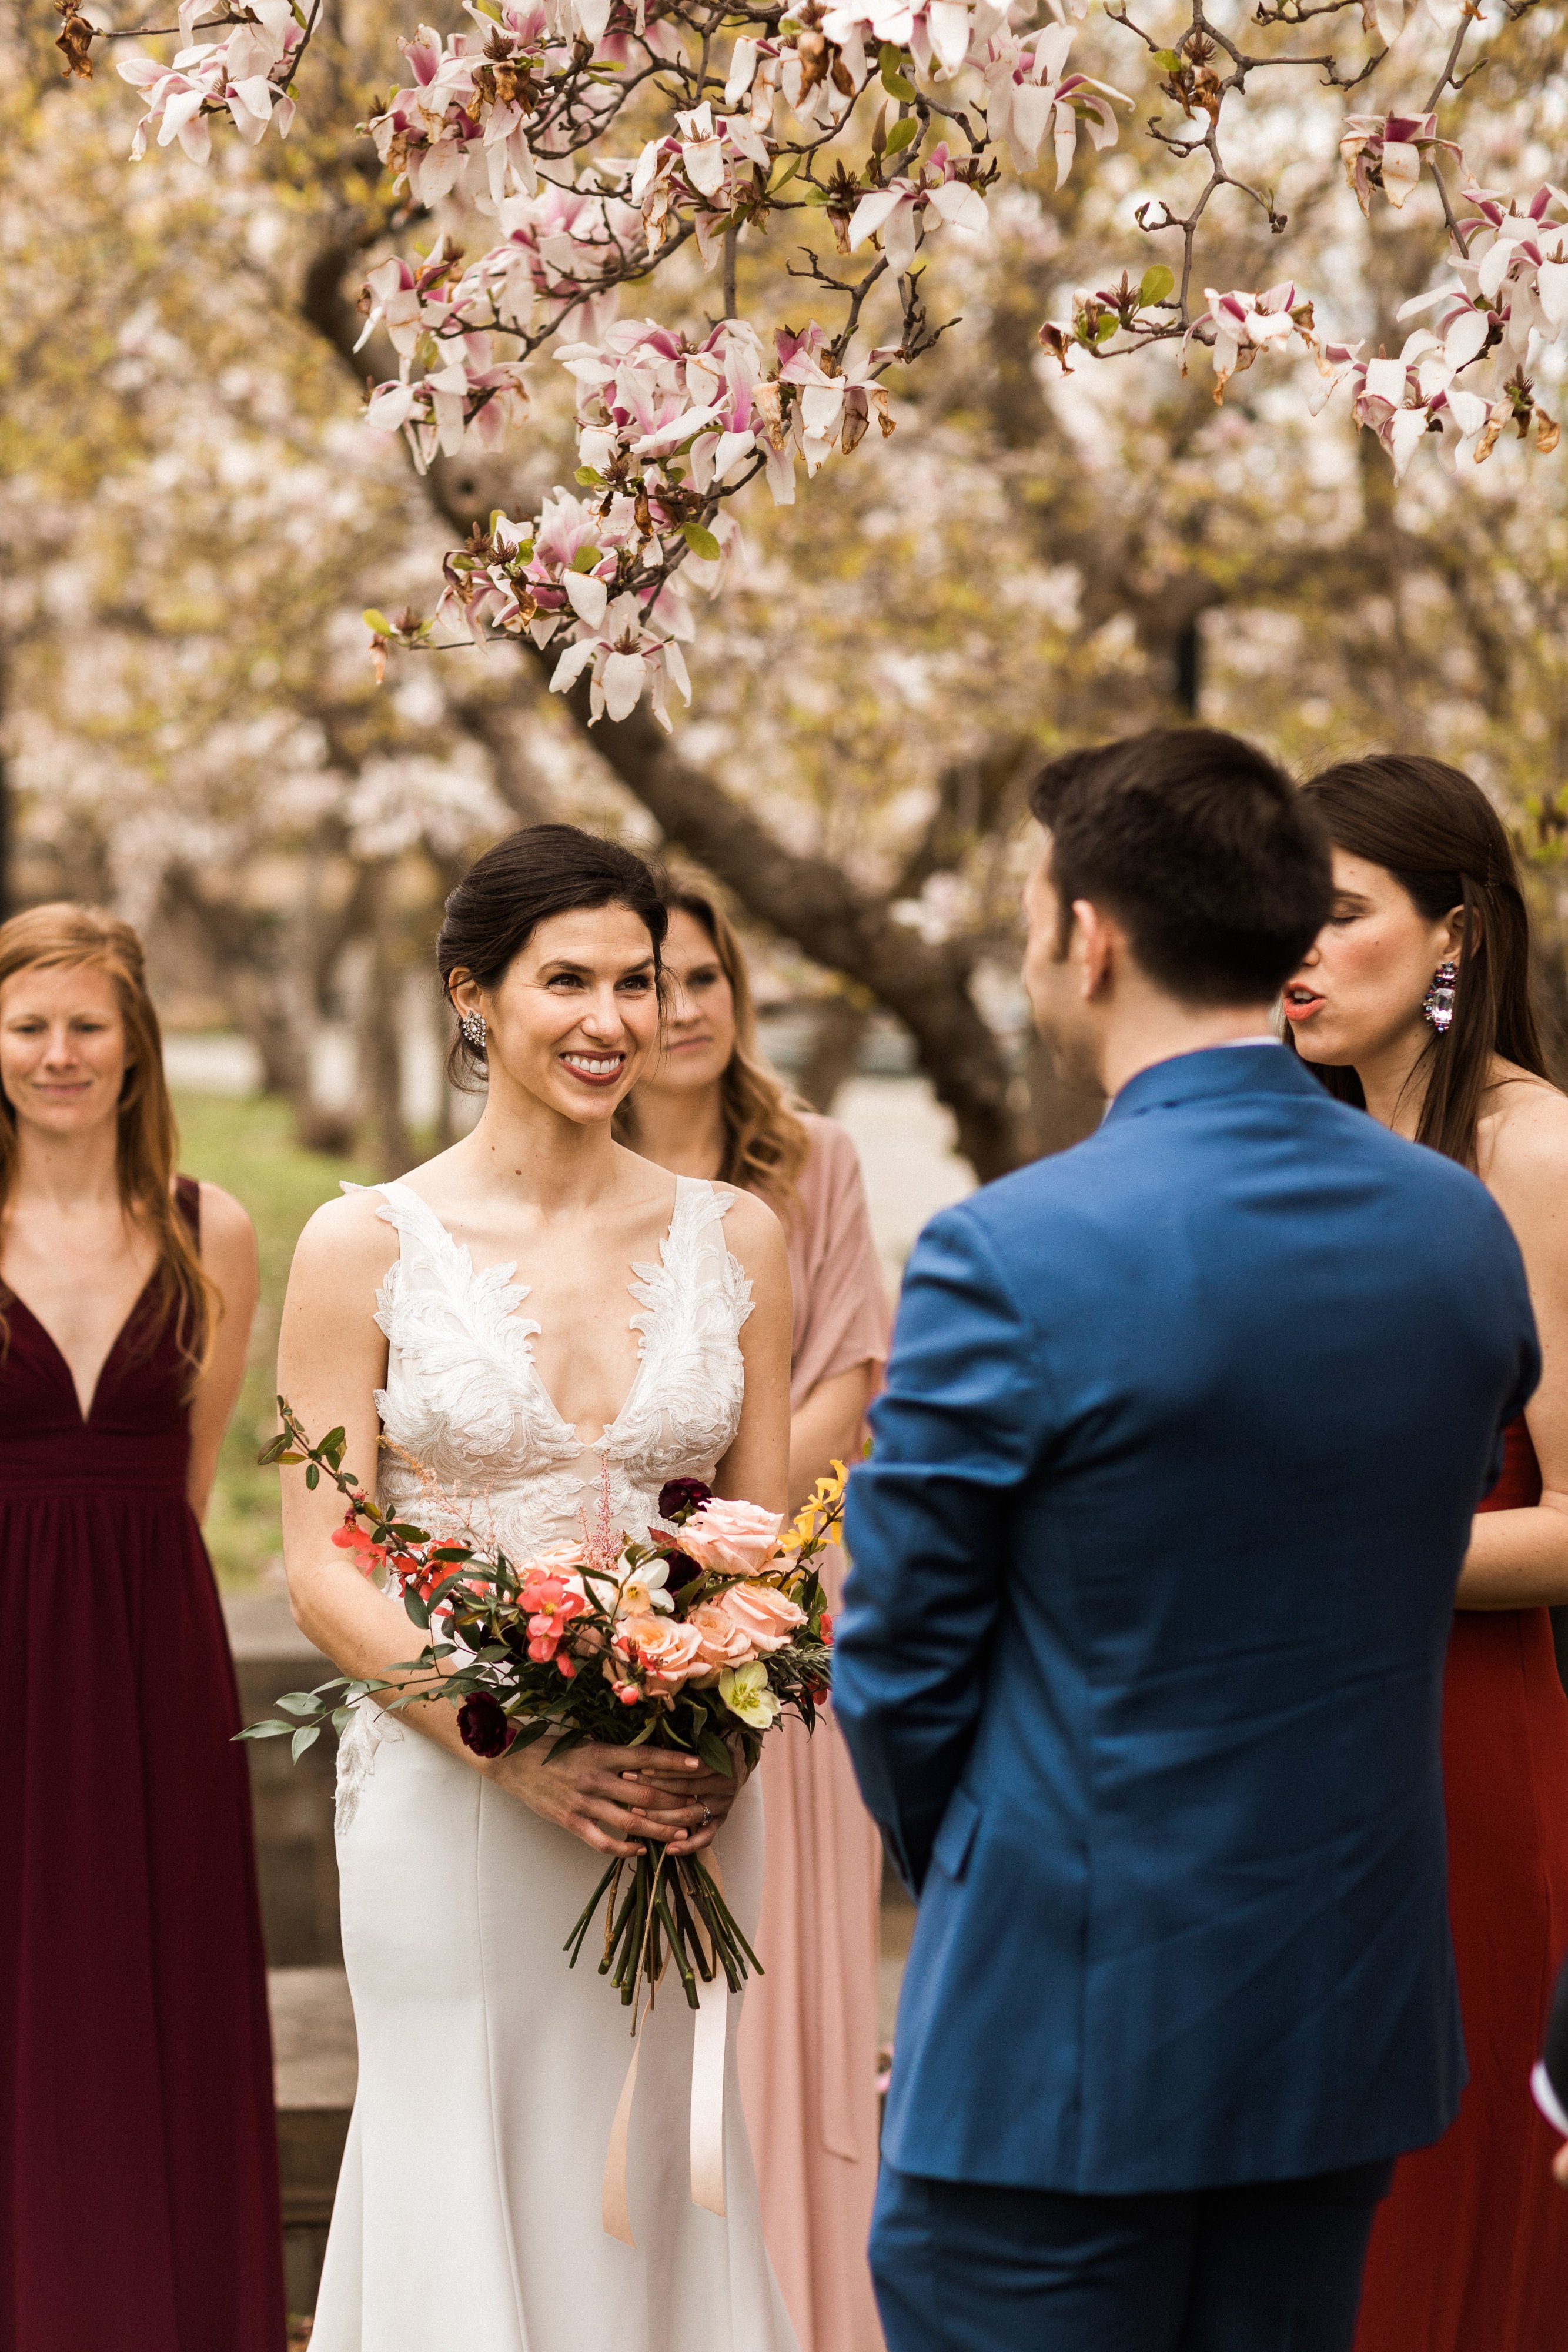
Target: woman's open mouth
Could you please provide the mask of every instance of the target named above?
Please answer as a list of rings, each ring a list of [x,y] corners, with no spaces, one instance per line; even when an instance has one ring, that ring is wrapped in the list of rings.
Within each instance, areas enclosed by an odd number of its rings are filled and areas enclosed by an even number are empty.
[[[575,1077],[591,1086],[602,1087],[615,1083],[622,1073],[628,1057],[622,1050],[599,1054],[572,1050],[558,1056],[561,1063]]]
[[[1303,984],[1293,984],[1283,992],[1282,1008],[1287,1020],[1298,1023],[1309,1019],[1324,1003],[1322,996]]]

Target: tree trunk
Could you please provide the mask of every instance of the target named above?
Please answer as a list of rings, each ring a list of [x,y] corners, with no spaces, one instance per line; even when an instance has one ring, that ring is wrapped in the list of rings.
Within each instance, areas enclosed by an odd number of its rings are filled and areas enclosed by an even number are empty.
[[[842,1084],[853,1075],[870,1018],[869,1008],[841,993],[824,1000],[817,1011],[808,1048],[795,1078],[796,1090],[815,1111],[828,1116]]]
[[[394,919],[384,886],[375,896],[370,954],[365,970],[356,1024],[359,1048],[359,1093],[361,1122],[373,1133],[378,1167],[384,1177],[398,1178],[414,1164],[415,1155],[403,1108],[402,1051],[403,970],[398,954]]]

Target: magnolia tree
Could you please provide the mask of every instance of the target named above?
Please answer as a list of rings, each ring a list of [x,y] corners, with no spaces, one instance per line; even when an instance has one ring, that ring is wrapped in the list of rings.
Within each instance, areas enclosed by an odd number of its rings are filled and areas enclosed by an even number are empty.
[[[532,513],[497,512],[448,558],[432,614],[368,613],[376,651],[498,637],[533,641],[559,691],[587,680],[592,718],[625,719],[643,698],[666,729],[672,693],[691,698],[683,647],[738,551],[733,501],[759,478],[774,501],[894,422],[884,377],[920,361],[952,323],[929,317],[925,294],[931,240],[982,236],[1004,163],[1068,181],[1082,136],[1113,146],[1133,100],[1071,63],[1079,38],[1129,45],[1127,79],[1156,79],[1164,110],[1146,121],[1145,163],[1161,189],[1135,205],[1150,261],[1039,330],[1045,355],[1065,370],[1175,341],[1186,366],[1203,352],[1219,400],[1239,372],[1270,355],[1312,358],[1323,401],[1337,388],[1403,472],[1428,438],[1446,465],[1483,460],[1509,425],[1548,452],[1559,432],[1537,401],[1531,371],[1568,320],[1568,202],[1551,185],[1513,192],[1473,185],[1458,141],[1438,131],[1500,28],[1536,0],[1494,0],[1491,22],[1469,0],[1257,0],[1222,23],[1192,0],[1177,23],[1141,24],[1126,0],[1087,28],[1088,0],[1047,0],[1048,21],[1024,26],[1031,0],[861,0],[724,6],[698,0],[465,0],[473,29],[403,39],[406,78],[367,124],[407,222],[456,205],[489,223],[495,242],[469,259],[447,230],[370,270],[364,338],[382,329],[399,372],[369,392],[367,424],[405,436],[415,466],[495,446],[529,413],[529,363],[548,347],[576,385],[579,468]],[[1246,156],[1289,157],[1289,129],[1264,96],[1283,71],[1356,96],[1342,124],[1343,167],[1364,210],[1429,198],[1446,223],[1448,267],[1408,309],[1422,319],[1395,355],[1336,336],[1332,297],[1304,285],[1206,287],[1205,257],[1235,205],[1287,236],[1292,226]],[[216,136],[287,136],[324,0],[237,0],[218,15],[183,0],[172,57],[123,56],[119,70],[144,97],[132,154],[153,140],[204,163]],[[769,332],[737,301],[737,246],[779,230],[808,235],[795,265],[809,315]],[[723,314],[680,328],[639,314],[648,281],[692,246],[715,278]],[[59,0],[68,69],[90,73],[95,41],[130,37]]]

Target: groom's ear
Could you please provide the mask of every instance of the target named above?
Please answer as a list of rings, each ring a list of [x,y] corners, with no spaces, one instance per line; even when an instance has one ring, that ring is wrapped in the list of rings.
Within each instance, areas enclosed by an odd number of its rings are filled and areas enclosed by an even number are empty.
[[[1083,1001],[1092,1003],[1103,994],[1111,984],[1127,944],[1122,926],[1091,900],[1080,899],[1072,901],[1066,948],[1067,958],[1078,968]]]

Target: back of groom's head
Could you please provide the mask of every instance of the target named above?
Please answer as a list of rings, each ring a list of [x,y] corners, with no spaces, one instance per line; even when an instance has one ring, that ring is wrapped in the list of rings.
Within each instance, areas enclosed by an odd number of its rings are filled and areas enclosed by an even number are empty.
[[[1326,920],[1332,901],[1331,852],[1314,814],[1282,770],[1247,741],[1217,730],[1164,729],[1056,758],[1043,768],[1030,791],[1033,812],[1051,835],[1051,877],[1061,908],[1060,952],[1066,953],[1074,901],[1088,900],[1122,923],[1137,962],[1168,995],[1195,1005],[1258,1004],[1276,996]]]

